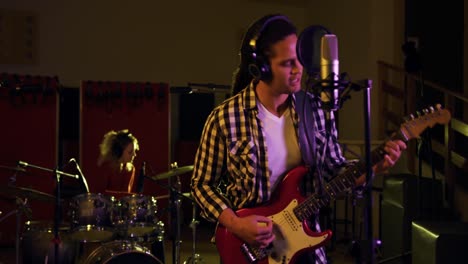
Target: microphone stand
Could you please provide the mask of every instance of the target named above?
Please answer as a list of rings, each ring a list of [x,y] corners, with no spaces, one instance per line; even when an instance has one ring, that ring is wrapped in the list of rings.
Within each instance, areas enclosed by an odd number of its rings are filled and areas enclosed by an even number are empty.
[[[363,90],[364,103],[363,107],[365,135],[365,159],[366,179],[366,183],[364,191],[365,205],[365,211],[364,213],[366,238],[361,242],[362,244],[360,250],[358,247],[358,255],[356,258],[356,263],[367,263],[371,264],[375,263],[375,250],[376,242],[373,237],[372,222],[373,212],[372,214],[373,199],[372,195],[373,185],[373,175],[371,155],[371,129],[370,125],[371,115],[371,103],[370,105],[371,96],[370,92],[372,87],[372,80],[368,79],[360,80],[360,83],[350,83],[349,89],[356,91]]]
[[[21,161],[18,161],[18,164],[24,167],[29,167],[53,173],[56,183],[55,207],[54,228],[54,237],[53,241],[54,245],[54,263],[60,263],[59,258],[59,244],[61,243],[60,238],[58,233],[61,220],[60,218],[61,214],[60,215],[61,210],[60,191],[61,177],[64,176],[79,179],[78,175],[71,174],[54,169],[50,169],[38,166]]]
[[[371,135],[370,121],[371,109],[370,100],[371,96],[370,92],[372,84],[371,80],[368,79],[363,81],[364,83],[363,89],[364,101],[364,107],[365,135],[365,147],[366,181],[366,189],[364,194],[366,199],[366,211],[365,215],[366,219],[366,232],[367,238],[366,242],[368,243],[367,248],[367,252],[365,260],[368,263],[373,264],[375,260],[374,254],[375,248],[373,236],[372,223],[372,208],[373,204],[372,189],[373,174],[371,160],[371,147],[370,143]]]
[[[370,92],[372,87],[372,80],[368,79],[364,79],[356,83],[349,83],[349,90],[344,92],[345,96],[350,90],[356,91],[363,90],[364,104],[363,106],[365,138],[365,159],[366,179],[366,183],[364,191],[364,197],[366,202],[364,215],[365,219],[365,228],[366,238],[360,242],[364,245],[357,245],[358,249],[357,248],[358,255],[356,258],[356,263],[367,263],[371,264],[375,263],[375,250],[376,242],[373,237],[372,222],[372,214],[373,199],[372,195],[373,185],[373,175],[371,155],[371,129],[370,124],[371,116],[371,103],[370,105],[371,96]],[[344,99],[349,99],[347,95]],[[340,104],[344,103],[340,100]]]
[[[348,95],[350,91],[358,91],[363,90],[364,102],[363,112],[364,116],[365,144],[365,159],[366,179],[366,183],[364,191],[364,197],[366,202],[365,211],[365,223],[366,239],[360,242],[364,245],[359,246],[356,242],[353,246],[357,246],[356,252],[358,252],[356,259],[356,263],[366,263],[373,264],[375,261],[375,243],[373,238],[372,221],[372,207],[373,203],[372,190],[373,173],[372,169],[371,150],[371,132],[370,123],[371,107],[370,103],[371,97],[370,93],[372,86],[372,80],[366,79],[359,81],[359,83],[348,82],[342,79],[346,75],[344,74],[338,78],[338,81],[332,81],[332,84],[337,83],[339,89],[346,84],[348,90],[343,91],[343,93],[339,93],[339,109],[346,99],[350,99]]]

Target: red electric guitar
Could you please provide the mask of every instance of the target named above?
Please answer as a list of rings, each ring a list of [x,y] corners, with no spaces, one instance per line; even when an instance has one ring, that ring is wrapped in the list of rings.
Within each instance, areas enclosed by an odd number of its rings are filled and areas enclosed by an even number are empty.
[[[314,250],[321,246],[331,238],[332,234],[331,229],[323,232],[313,232],[307,225],[305,220],[321,208],[326,205],[338,195],[355,186],[355,180],[366,171],[365,162],[361,161],[350,167],[325,185],[325,193],[320,199],[315,195],[305,197],[300,194],[298,187],[302,177],[309,171],[305,166],[300,166],[293,169],[285,176],[279,187],[272,196],[272,198],[268,204],[258,207],[241,209],[236,212],[238,216],[243,217],[251,215],[261,215],[270,217],[274,223],[275,240],[266,248],[258,248],[250,246],[231,233],[223,226],[219,224],[215,235],[217,248],[223,264],[248,264],[253,263],[262,264],[285,263],[294,263],[299,255],[304,252]],[[427,128],[439,124],[447,124],[451,118],[450,112],[437,104],[436,108],[424,109],[422,113],[416,117],[411,116],[408,121],[402,124],[398,132],[393,135],[391,139],[399,139],[405,142],[417,137]],[[383,144],[371,152],[372,166],[382,160],[385,154]]]

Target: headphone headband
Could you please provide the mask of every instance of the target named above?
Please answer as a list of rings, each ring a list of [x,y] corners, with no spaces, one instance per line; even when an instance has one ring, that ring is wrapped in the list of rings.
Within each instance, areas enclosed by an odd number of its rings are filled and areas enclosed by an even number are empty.
[[[291,23],[291,22],[286,16],[282,15],[272,15],[264,17],[264,20],[266,17],[266,19],[261,25],[258,30],[255,31],[255,33],[248,43],[248,44],[252,50],[252,51],[257,52],[257,42],[258,40],[261,36],[266,27],[273,21],[278,20],[283,20],[289,22],[287,23]]]
[[[268,15],[263,17],[252,25],[251,28],[253,28],[253,33],[247,43],[243,42],[249,49],[246,53],[241,49],[241,56],[247,55],[249,58],[248,70],[253,77],[258,80],[271,80],[272,76],[269,63],[267,58],[263,58],[262,54],[258,50],[258,41],[262,35],[265,29],[268,25],[274,21],[281,20],[285,21],[290,24],[293,24],[286,16],[278,14],[273,15]]]

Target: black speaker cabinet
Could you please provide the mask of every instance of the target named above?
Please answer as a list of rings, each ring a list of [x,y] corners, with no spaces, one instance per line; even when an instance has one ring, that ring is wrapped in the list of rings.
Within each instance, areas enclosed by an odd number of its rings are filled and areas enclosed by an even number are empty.
[[[415,221],[414,221],[412,222],[412,264],[442,264],[449,263],[453,264],[460,263],[468,263],[468,223],[450,222]]]
[[[438,210],[442,205],[442,187],[440,181],[432,181],[432,179],[424,177],[420,178],[412,174],[394,174],[385,177],[382,196],[381,213],[381,227],[382,255],[383,259],[388,260],[384,263],[411,263],[411,224],[414,219],[427,219],[436,214]],[[422,192],[419,192],[419,185]]]

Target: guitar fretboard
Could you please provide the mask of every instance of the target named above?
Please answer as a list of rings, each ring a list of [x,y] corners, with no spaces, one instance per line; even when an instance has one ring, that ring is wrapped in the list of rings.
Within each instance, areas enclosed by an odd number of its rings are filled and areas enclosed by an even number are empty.
[[[345,171],[334,178],[324,186],[324,193],[319,197],[315,194],[309,197],[295,208],[293,210],[297,218],[302,221],[310,217],[314,214],[318,212],[318,210],[326,205],[338,195],[355,186],[355,180],[366,172],[366,166],[365,161],[360,160],[346,169]],[[385,143],[380,145],[370,153],[371,157],[371,166],[373,166],[382,160],[383,160],[386,153],[384,149]],[[398,139],[406,142],[407,138],[403,134],[401,130],[400,130],[392,136],[389,140],[396,140]]]

